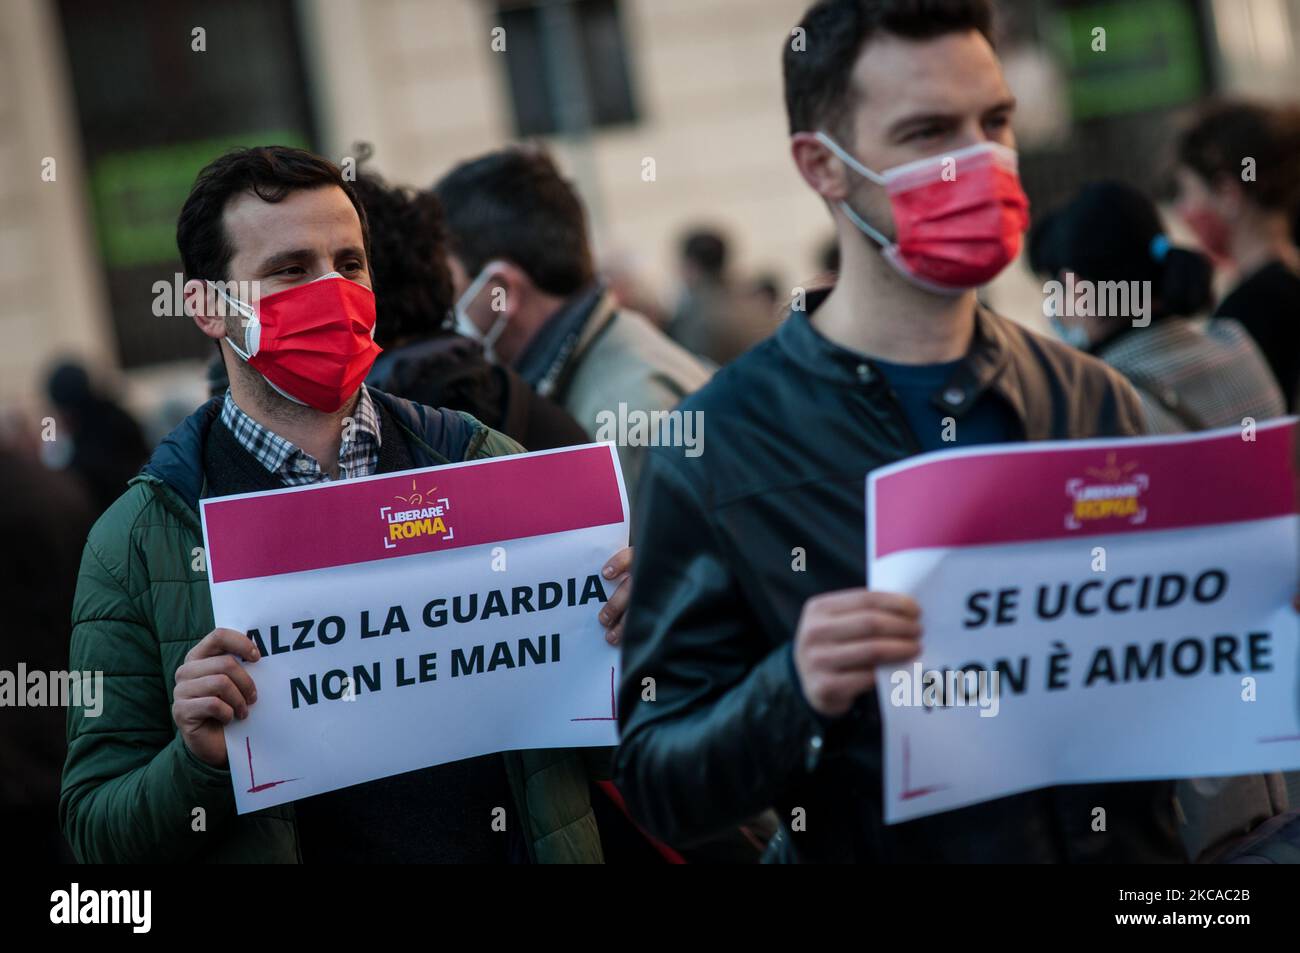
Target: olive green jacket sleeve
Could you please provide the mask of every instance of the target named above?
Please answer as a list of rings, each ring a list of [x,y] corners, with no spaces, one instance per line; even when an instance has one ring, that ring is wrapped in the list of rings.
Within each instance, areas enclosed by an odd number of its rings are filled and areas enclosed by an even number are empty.
[[[481,429],[471,440],[464,460],[476,460],[527,452],[523,447],[507,435],[486,426],[467,413],[460,412],[461,416],[477,424]]]
[[[158,638],[140,604],[148,591],[130,592],[128,578],[144,581],[144,565],[132,527],[147,509],[144,487],[136,486],[116,503],[94,528],[85,547],[73,609],[70,669],[102,676],[102,691],[94,705],[69,706],[67,752],[60,803],[61,824],[75,855],[82,862],[161,862],[186,860],[201,848],[205,839],[189,836],[198,817],[209,832],[235,813],[229,772],[202,763],[186,749],[171,719],[171,694],[163,676]]]

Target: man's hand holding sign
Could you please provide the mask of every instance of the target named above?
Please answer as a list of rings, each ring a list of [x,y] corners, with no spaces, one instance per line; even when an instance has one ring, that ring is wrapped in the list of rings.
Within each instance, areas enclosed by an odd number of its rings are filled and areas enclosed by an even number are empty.
[[[217,628],[195,646],[178,672],[173,716],[189,749],[207,764],[231,767],[241,812],[416,768],[509,748],[607,746],[616,742],[610,690],[617,670],[617,644],[630,588],[625,492],[613,449],[599,445],[204,501],[203,515]]]
[[[850,589],[817,596],[804,604],[795,638],[795,662],[802,690],[813,709],[822,717],[839,717],[847,712],[857,697],[875,687],[877,668],[912,660],[920,650],[920,606],[908,595],[864,589]]]
[[[256,644],[243,633],[227,628],[215,628],[187,653],[185,663],[177,670],[172,715],[184,742],[191,752],[202,761],[216,767],[226,767],[228,761],[223,727],[235,720],[244,720],[258,697],[252,675],[240,663],[254,664],[262,657]]]

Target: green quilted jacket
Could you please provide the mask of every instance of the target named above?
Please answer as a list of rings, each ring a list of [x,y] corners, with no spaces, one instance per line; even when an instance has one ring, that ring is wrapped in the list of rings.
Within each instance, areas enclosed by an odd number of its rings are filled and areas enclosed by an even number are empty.
[[[241,816],[236,814],[230,774],[195,759],[181,739],[170,715],[176,670],[189,650],[214,627],[197,506],[203,491],[202,449],[220,407],[219,397],[204,405],[162,442],[148,464],[92,529],[85,548],[73,608],[70,669],[104,673],[104,705],[95,719],[73,706],[68,713],[68,748],[60,801],[61,828],[81,862],[296,862],[301,859],[293,806],[288,804]],[[600,777],[609,757],[607,749],[586,751],[544,750],[505,753],[506,769],[533,862],[600,862],[604,858],[590,802],[588,774]],[[371,389],[370,394],[396,420],[417,467],[521,452],[517,444],[466,414],[426,408]]]

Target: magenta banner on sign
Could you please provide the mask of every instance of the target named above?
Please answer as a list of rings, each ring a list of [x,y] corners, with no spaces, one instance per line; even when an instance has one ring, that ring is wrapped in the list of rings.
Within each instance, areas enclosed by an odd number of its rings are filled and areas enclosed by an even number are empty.
[[[439,468],[203,501],[213,582],[281,574],[549,534],[623,521],[623,505],[611,455],[605,446],[586,447],[445,466]]]
[[[1095,440],[1053,443],[1048,453],[1040,443],[952,450],[883,468],[872,474],[875,506],[872,537],[877,558],[902,550],[1134,533],[1272,518],[1295,512],[1295,487],[1291,477],[1295,429],[1280,421],[1261,425],[1245,441],[1241,430],[1163,438],[1157,441]]]

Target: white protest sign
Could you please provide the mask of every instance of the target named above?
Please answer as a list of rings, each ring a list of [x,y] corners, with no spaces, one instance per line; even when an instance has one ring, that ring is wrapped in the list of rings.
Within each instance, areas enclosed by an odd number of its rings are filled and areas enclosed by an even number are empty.
[[[226,727],[226,740],[238,811],[246,812],[406,771],[503,750],[615,745],[617,738],[614,704],[618,652],[605,641],[597,615],[615,585],[599,575],[608,558],[628,543],[626,492],[613,445],[600,444],[203,501],[202,513],[215,623],[250,634],[264,657],[246,665],[259,694],[247,717]]]
[[[1243,774],[1300,767],[1300,714],[1297,704],[1299,626],[1291,602],[1298,583],[1293,460],[1294,420],[1265,423],[1252,433],[1234,429],[1174,437],[1034,443],[943,451],[879,469],[868,476],[868,584],[872,589],[911,593],[922,606],[922,654],[915,664],[879,669],[877,694],[884,724],[886,822],[895,823],[1052,784]]]

